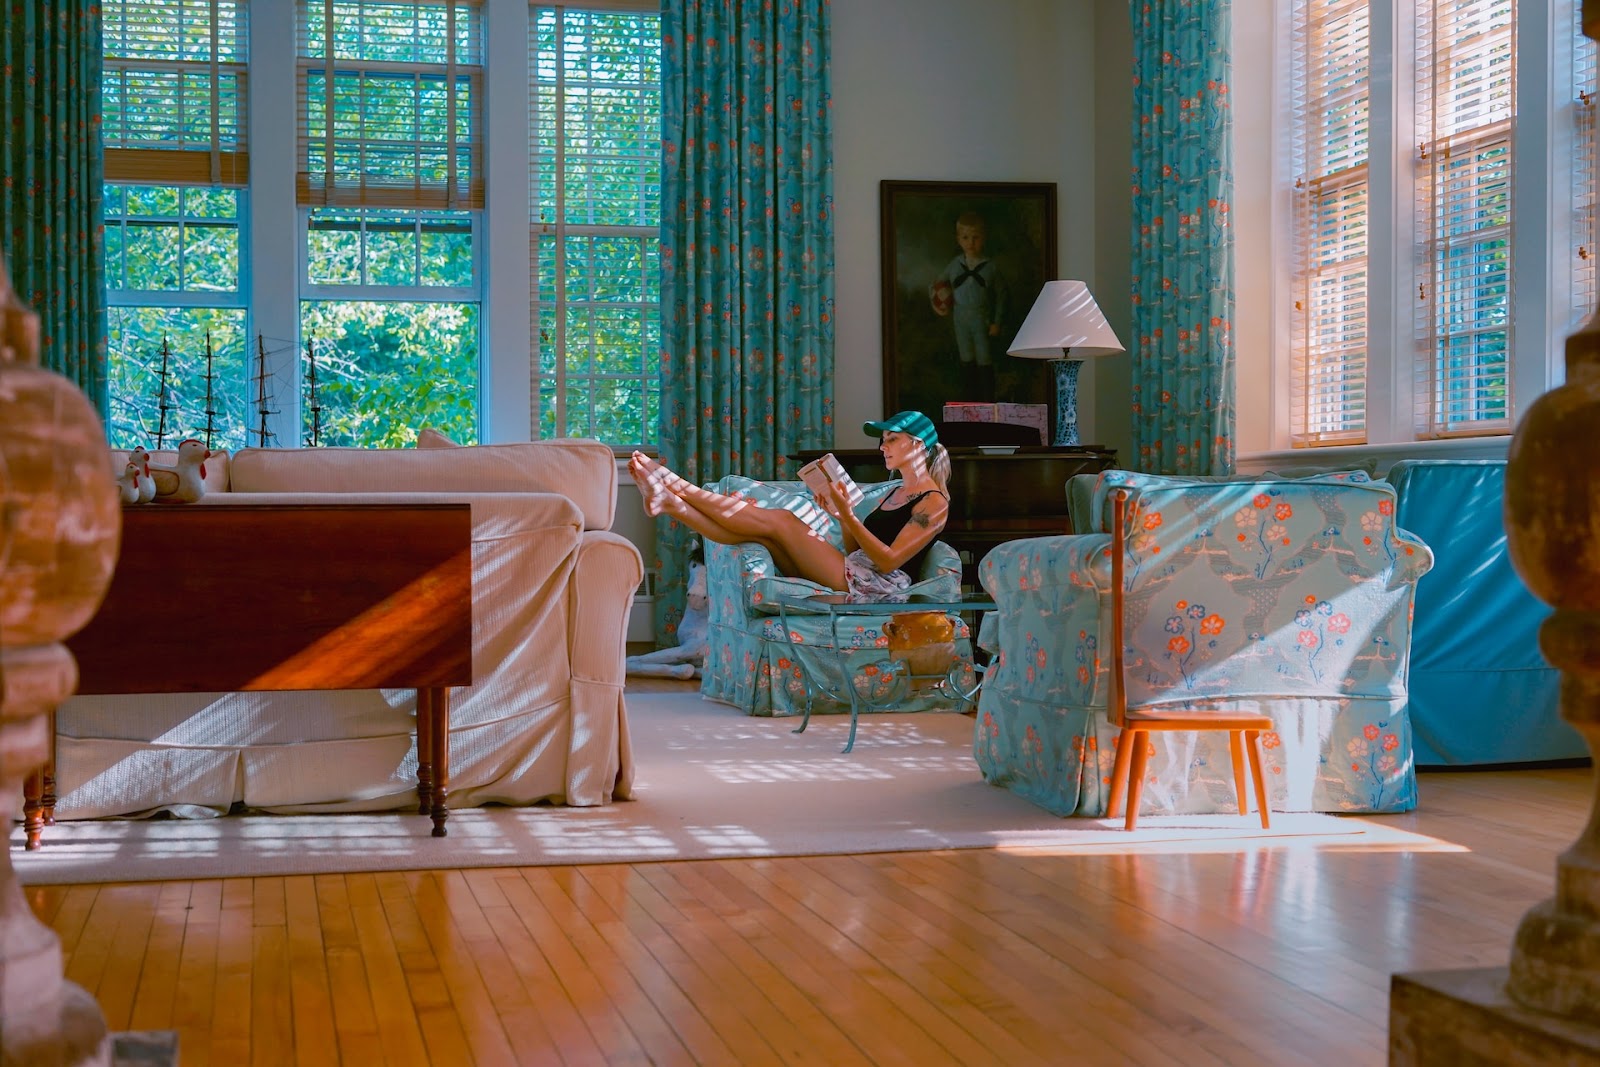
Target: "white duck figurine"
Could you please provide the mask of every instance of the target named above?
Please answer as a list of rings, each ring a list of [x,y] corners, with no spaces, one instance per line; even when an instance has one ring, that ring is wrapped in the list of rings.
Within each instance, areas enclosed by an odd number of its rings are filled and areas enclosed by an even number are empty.
[[[137,446],[129,452],[129,463],[138,466],[140,476],[137,480],[138,496],[136,503],[147,503],[154,498],[156,491],[155,482],[151,476],[149,467],[150,453],[142,447]]]
[[[130,460],[125,466],[123,474],[117,478],[117,483],[121,502],[125,504],[132,504],[140,502],[142,484],[146,479],[139,464]]]
[[[176,465],[170,467],[148,463],[147,468],[155,486],[155,499],[172,501],[197,502],[205,493],[205,462],[212,454],[200,439],[186,439],[178,445]]]

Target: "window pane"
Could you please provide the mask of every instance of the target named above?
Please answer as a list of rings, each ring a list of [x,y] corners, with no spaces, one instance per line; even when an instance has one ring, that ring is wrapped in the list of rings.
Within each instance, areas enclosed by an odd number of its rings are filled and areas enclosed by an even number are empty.
[[[308,228],[308,279],[312,285],[361,285],[362,252],[359,215],[352,216],[338,213],[313,212]]]
[[[471,228],[469,224],[454,227],[442,224],[436,227],[423,226],[420,231],[420,284],[456,287],[465,287],[473,284],[473,260]]]
[[[212,290],[233,292],[239,290],[239,251],[237,226],[207,226],[190,224],[184,227],[184,288],[188,290]]]
[[[240,289],[240,192],[226,189],[206,190],[171,186],[119,186],[114,184],[106,186],[106,221],[108,256],[108,286],[113,290],[238,293]]]
[[[212,355],[210,419],[213,446],[231,451],[245,446],[250,414],[247,403],[248,373],[244,309],[145,307],[111,307],[108,337],[110,413],[108,436],[113,447],[154,446],[156,434],[162,428],[160,391],[163,338],[167,343],[167,412],[165,428],[168,447],[187,436],[204,437],[207,425],[206,334],[210,333]]]
[[[370,284],[409,286],[417,281],[416,258],[417,236],[413,227],[398,225],[384,226],[380,225],[370,229],[367,235],[366,247]]]
[[[314,285],[367,285],[400,287],[443,286],[466,288],[474,287],[473,218],[472,212],[312,209],[308,225],[308,279]]]
[[[182,233],[178,224],[129,223],[125,231],[126,276],[128,287],[135,290],[177,291],[181,288],[178,259]]]
[[[320,445],[403,447],[414,444],[421,426],[433,426],[462,444],[477,443],[477,404],[479,373],[479,308],[473,303],[306,301],[301,304],[301,336],[311,342],[317,363],[317,395],[311,398],[307,382],[301,382],[303,429],[309,442],[314,406],[320,406]]]

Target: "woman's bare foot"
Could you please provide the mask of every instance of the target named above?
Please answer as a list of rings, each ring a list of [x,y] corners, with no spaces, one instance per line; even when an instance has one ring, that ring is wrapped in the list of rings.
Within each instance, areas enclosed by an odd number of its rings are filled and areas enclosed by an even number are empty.
[[[674,494],[668,488],[659,471],[666,470],[656,463],[654,471],[648,465],[651,461],[641,453],[635,452],[629,460],[628,469],[640,492],[646,514],[651,517],[662,515],[669,498],[674,498]]]
[[[651,457],[639,451],[634,451],[629,463],[637,463],[642,470],[666,490],[679,496],[686,496],[691,494],[695,488],[691,483]]]

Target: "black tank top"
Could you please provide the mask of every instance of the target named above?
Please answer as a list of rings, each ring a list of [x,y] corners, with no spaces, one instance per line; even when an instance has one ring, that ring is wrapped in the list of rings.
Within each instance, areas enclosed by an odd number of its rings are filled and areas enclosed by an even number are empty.
[[[916,504],[926,496],[939,490],[929,490],[909,499],[900,506],[890,509],[881,505],[866,515],[862,521],[867,530],[885,545],[890,546],[911,519]],[[920,579],[922,566],[933,543],[931,540],[900,567],[915,583]]]

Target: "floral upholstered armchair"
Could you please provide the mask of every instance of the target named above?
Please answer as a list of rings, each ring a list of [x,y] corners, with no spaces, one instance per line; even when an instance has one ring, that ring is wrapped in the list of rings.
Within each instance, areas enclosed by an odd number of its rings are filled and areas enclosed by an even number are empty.
[[[768,549],[753,542],[734,546],[706,543],[709,612],[708,653],[701,686],[702,695],[737,706],[752,716],[802,715],[806,707],[808,676],[813,685],[812,713],[849,712],[849,703],[827,699],[826,690],[846,695],[845,670],[858,694],[881,705],[894,695],[886,686],[906,684],[884,679],[876,666],[886,658],[888,640],[882,627],[890,616],[853,616],[840,624],[842,641],[836,646],[828,614],[797,614],[793,607],[780,616],[776,598],[829,592],[825,587],[804,579],[779,575]],[[836,545],[842,544],[837,521],[817,507],[802,482],[759,482],[732,474],[711,486],[720,493],[741,495],[762,507],[783,507],[797,513]],[[918,580],[906,590],[906,595],[948,600],[959,595],[961,570],[959,555],[945,543],[934,542]],[[954,698],[929,690],[909,690],[903,699],[893,700],[887,710],[912,711],[954,707]],[[958,674],[971,672],[970,631],[957,615],[954,638]],[[872,509],[898,482],[894,480],[861,485],[866,498],[855,508],[860,515]]]
[[[1395,490],[1359,471],[1301,479],[1198,480],[1113,470],[1099,476],[1082,534],[1009,541],[988,553],[979,577],[999,609],[985,636],[996,652],[980,700],[974,753],[985,778],[1059,814],[1104,815],[1118,729],[1107,718],[1110,617],[1110,492],[1128,490],[1124,639],[1129,708],[1267,713],[1277,729],[1263,736],[1271,807],[1282,811],[1385,812],[1409,810],[1417,803],[1406,692],[1414,584],[1433,564],[1428,546],[1395,525]],[[1153,734],[1141,809],[1146,814],[1232,812],[1237,805],[1226,736],[1216,732]]]

